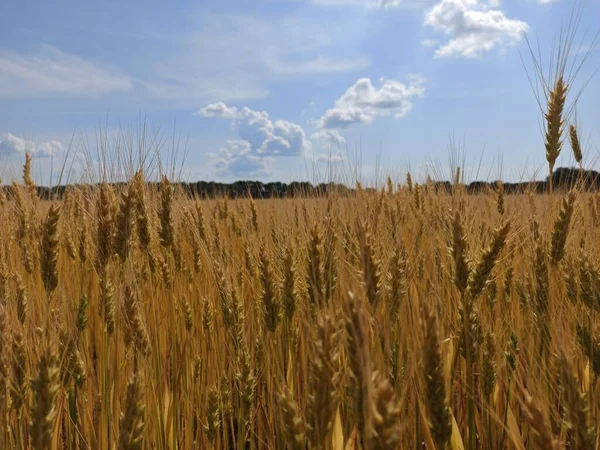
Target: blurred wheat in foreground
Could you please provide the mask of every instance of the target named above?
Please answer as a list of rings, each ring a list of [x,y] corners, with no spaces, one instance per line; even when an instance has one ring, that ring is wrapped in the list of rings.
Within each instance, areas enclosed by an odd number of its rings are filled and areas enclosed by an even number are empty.
[[[285,199],[197,200],[185,195],[164,176],[159,184],[147,184],[139,171],[127,183],[69,188],[60,201],[41,201],[29,173],[31,161],[27,159],[23,186],[13,183],[0,207],[0,448],[5,449],[368,449],[598,449],[600,348],[600,261],[598,256],[600,195],[576,190],[548,195],[504,194],[501,184],[487,193],[467,195],[458,182],[449,190],[436,190],[433,184],[418,185],[408,174],[406,184],[389,183],[380,193],[359,188],[345,195]]]

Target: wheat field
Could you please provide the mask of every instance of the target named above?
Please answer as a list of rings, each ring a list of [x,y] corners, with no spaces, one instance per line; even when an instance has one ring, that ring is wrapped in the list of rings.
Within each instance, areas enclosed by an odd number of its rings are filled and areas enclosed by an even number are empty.
[[[400,449],[598,448],[600,348],[596,312],[600,310],[600,269],[597,252],[600,194],[580,191],[507,195],[499,188],[470,196],[457,181],[449,191],[410,180],[391,180],[379,192],[358,188],[348,195],[279,199],[192,199],[164,176],[159,184],[147,184],[140,170],[127,183],[69,187],[61,200],[40,200],[30,174],[32,162],[27,157],[22,184],[14,183],[0,201],[0,447],[20,449],[186,449],[191,448]]]

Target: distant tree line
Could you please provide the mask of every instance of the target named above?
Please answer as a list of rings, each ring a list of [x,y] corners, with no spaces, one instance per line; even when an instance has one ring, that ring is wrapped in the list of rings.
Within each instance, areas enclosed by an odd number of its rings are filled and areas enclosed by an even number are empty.
[[[600,191],[600,173],[593,170],[581,170],[577,168],[560,167],[555,170],[552,175],[553,188],[565,191],[577,186],[580,189],[586,191]],[[549,188],[549,177],[542,181],[537,181],[519,182],[513,183],[503,182],[504,192],[509,194],[526,192],[532,190],[537,193],[547,193]],[[474,181],[466,186],[467,192],[475,194],[496,187],[498,182],[494,182]]]
[[[308,182],[293,182],[289,183],[275,182],[263,183],[259,181],[237,181],[233,183],[226,183],[199,181],[197,182],[181,182],[173,183],[190,196],[203,199],[219,197],[238,198],[252,197],[257,199],[264,198],[313,197],[323,196],[334,193],[338,195],[348,195],[356,190],[340,183],[322,183],[314,185]],[[553,181],[554,189],[567,190],[577,185],[581,190],[600,191],[600,173],[593,170],[582,170],[575,168],[558,168],[553,173]],[[537,193],[544,193],[548,192],[549,181],[547,176],[544,181],[514,182],[502,182],[505,194],[512,194],[525,192],[531,190]],[[37,187],[38,196],[43,199],[61,199],[69,185],[61,185],[50,188],[42,186]],[[497,188],[498,182],[475,181],[463,186],[468,194],[477,194]],[[445,192],[450,193],[454,185],[448,181],[431,181],[427,184],[440,193]],[[10,195],[11,186],[4,186],[3,189]],[[372,187],[365,191],[375,191]],[[75,185],[83,188],[88,185]],[[123,183],[113,183],[117,186]]]

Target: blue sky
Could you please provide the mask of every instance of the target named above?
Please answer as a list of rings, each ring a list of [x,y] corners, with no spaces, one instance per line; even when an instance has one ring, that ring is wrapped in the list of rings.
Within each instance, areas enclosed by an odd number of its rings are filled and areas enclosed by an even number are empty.
[[[540,43],[542,62],[548,63],[561,26],[565,26],[577,2],[570,0],[211,0],[199,2],[119,1],[91,2],[3,2],[0,39],[0,173],[6,181],[16,176],[25,151],[34,153],[34,174],[40,183],[50,183],[49,168],[66,156],[68,145],[87,164],[97,164],[98,135],[103,135],[111,146],[128,146],[144,122],[151,136],[157,136],[163,158],[167,160],[174,134],[179,139],[180,155],[187,150],[182,178],[226,181],[249,179],[290,181],[294,179],[324,180],[329,174],[347,179],[357,173],[368,183],[378,174],[402,174],[408,169],[419,175],[448,169],[450,140],[465,151],[468,173],[474,178],[527,178],[545,174],[541,114],[520,57],[530,71],[533,67],[524,38]],[[586,150],[586,166],[596,166],[600,137],[600,112],[595,104],[600,96],[600,79],[591,76],[600,66],[600,49],[593,50],[574,81],[573,93],[592,78],[577,104],[577,118]],[[585,0],[572,58],[580,58],[597,34],[600,2]],[[561,155],[561,164],[572,163],[568,144]]]

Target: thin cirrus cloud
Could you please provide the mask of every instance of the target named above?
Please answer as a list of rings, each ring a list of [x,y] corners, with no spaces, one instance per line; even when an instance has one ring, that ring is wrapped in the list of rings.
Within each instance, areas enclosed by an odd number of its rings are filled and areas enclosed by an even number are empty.
[[[364,70],[371,62],[363,56],[352,59],[338,59],[321,56],[317,57],[302,58],[279,55],[259,56],[239,65],[232,65],[231,61],[242,61],[235,53],[224,49],[222,54],[211,59],[214,65],[209,71],[202,67],[198,68],[194,61],[198,55],[180,56],[175,58],[173,63],[164,65],[168,67],[184,67],[183,74],[171,72],[172,68],[162,69],[158,80],[138,81],[150,97],[180,105],[188,106],[195,105],[199,102],[221,101],[232,102],[258,100],[269,96],[269,80],[285,80],[343,73]],[[223,67],[217,72],[214,67]]]
[[[325,74],[332,74],[362,70],[366,68],[370,65],[370,60],[365,57],[359,57],[351,59],[334,59],[320,56],[315,58],[295,61],[290,61],[275,59],[266,60],[266,64],[272,73],[279,75],[299,76]]]
[[[120,74],[112,73],[96,64],[81,57],[67,53],[48,45],[43,45],[38,53],[30,54],[22,54],[5,51],[0,53],[0,97],[11,98],[56,95],[64,95],[90,97],[95,97],[114,92],[123,92],[130,91],[133,87],[132,81],[126,76]]]
[[[39,157],[51,157],[64,150],[63,144],[55,140],[44,141],[37,143],[31,140],[21,138],[10,133],[5,133],[0,135],[0,155],[11,157],[17,155],[22,155],[26,153],[29,153]]]
[[[501,3],[497,0],[442,0],[426,13],[425,24],[430,27],[448,37],[447,41],[439,46],[434,53],[436,57],[447,57],[456,56],[466,58],[477,58],[495,48],[500,48],[518,44],[530,27],[526,22],[515,19],[508,18],[503,11],[496,9]]]
[[[189,75],[194,73],[193,69],[185,69],[182,74],[168,73],[161,75],[155,79],[138,80],[137,84],[143,89],[143,93],[149,98],[163,103],[173,107],[191,107],[196,105],[200,102],[211,101],[218,99],[229,101],[245,101],[256,100],[268,97],[269,91],[261,82],[251,76],[243,77],[237,74],[224,74],[220,78],[215,75]]]
[[[218,102],[245,102],[267,97],[270,93],[271,83],[303,78],[331,76],[365,70],[371,63],[371,59],[358,51],[356,43],[360,41],[361,31],[357,32],[352,23],[341,22],[334,27],[326,26],[324,18],[311,16],[284,14],[276,20],[255,15],[206,13],[199,21],[194,31],[175,36],[161,47],[164,54],[160,61],[149,61],[145,64],[151,68],[152,78],[139,82],[151,96],[183,106],[188,106]]]

